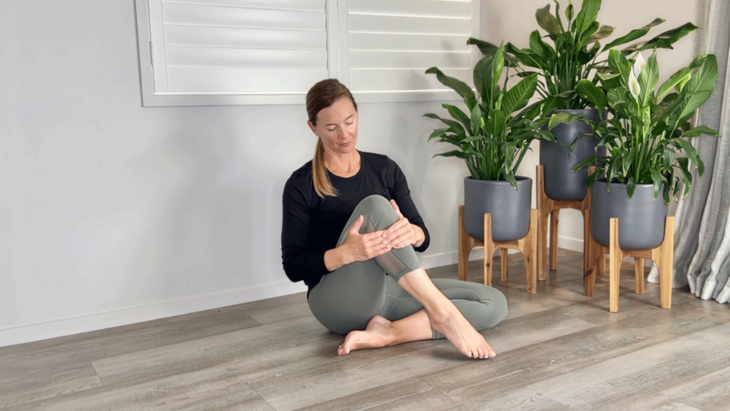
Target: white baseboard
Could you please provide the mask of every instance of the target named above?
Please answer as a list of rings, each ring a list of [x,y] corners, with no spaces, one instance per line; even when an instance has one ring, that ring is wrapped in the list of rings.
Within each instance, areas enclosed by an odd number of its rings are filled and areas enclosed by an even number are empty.
[[[228,306],[280,296],[306,291],[306,286],[302,283],[292,283],[287,280],[222,292],[202,295],[121,309],[38,323],[23,325],[0,329],[0,347],[64,336],[158,319]]]

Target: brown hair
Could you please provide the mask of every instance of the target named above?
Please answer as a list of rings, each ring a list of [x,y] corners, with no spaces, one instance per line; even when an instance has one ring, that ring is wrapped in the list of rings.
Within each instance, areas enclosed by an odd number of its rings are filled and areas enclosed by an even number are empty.
[[[348,97],[357,111],[357,105],[351,93],[348,88],[336,79],[327,79],[319,82],[312,86],[308,92],[306,98],[306,105],[309,121],[316,126],[318,112],[333,105],[339,98]],[[312,162],[312,173],[315,192],[321,197],[330,196],[336,196],[337,192],[331,183],[325,169],[324,162],[324,147],[320,138],[318,138],[314,156]]]

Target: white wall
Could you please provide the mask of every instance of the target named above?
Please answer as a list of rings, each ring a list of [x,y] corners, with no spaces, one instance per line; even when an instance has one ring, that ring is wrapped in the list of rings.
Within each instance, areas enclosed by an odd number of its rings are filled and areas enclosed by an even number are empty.
[[[0,2],[0,346],[8,345],[255,300],[304,290],[304,286],[289,283],[280,267],[280,192],[289,173],[310,159],[315,139],[306,126],[304,105],[161,108],[141,108],[133,2],[129,0],[88,0],[28,2],[19,0]],[[447,148],[425,140],[437,124],[421,115],[440,109],[435,103],[361,104],[359,149],[387,153],[399,163],[408,177],[414,198],[431,229],[433,243],[423,259],[426,267],[456,262],[456,206],[460,203],[466,167],[454,159],[430,158]],[[482,37],[496,42],[503,37],[522,46],[534,24],[533,11],[546,0],[511,2],[484,0],[488,32]],[[668,19],[667,28],[695,18],[695,1],[643,1],[640,12],[627,12],[633,1],[606,1],[600,21],[634,28],[660,14]],[[580,223],[563,217],[560,234],[581,239]],[[691,55],[691,39],[671,54],[683,65],[681,57]],[[534,175],[535,155],[522,167]]]

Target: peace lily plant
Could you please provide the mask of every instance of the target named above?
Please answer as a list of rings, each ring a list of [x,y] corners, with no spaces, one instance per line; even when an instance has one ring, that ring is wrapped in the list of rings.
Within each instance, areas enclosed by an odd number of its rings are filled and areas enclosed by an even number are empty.
[[[457,92],[462,98],[468,109],[468,114],[452,104],[442,104],[453,119],[443,118],[430,112],[424,116],[442,121],[447,127],[436,129],[429,138],[454,145],[459,149],[438,154],[438,156],[462,158],[465,162],[473,179],[478,180],[508,181],[516,190],[517,182],[515,174],[533,140],[540,139],[555,140],[551,133],[540,129],[541,123],[533,120],[540,114],[540,106],[534,105],[526,108],[527,104],[534,94],[537,87],[537,73],[529,74],[511,88],[507,87],[508,76],[505,69],[504,51],[501,45],[493,54],[482,58],[474,67],[473,76],[476,94],[469,85],[457,79],[447,76],[436,67],[429,68],[426,73],[435,74],[441,83]]]
[[[565,24],[561,16],[560,2],[553,0],[555,4],[554,15],[550,11],[550,4],[536,11],[535,15],[538,26],[547,33],[542,35],[538,29],[530,33],[528,48],[519,48],[508,42],[504,48],[507,53],[507,63],[515,68],[519,76],[526,77],[537,73],[540,79],[537,90],[543,102],[543,113],[548,116],[554,109],[582,109],[592,103],[576,92],[576,85],[583,80],[592,80],[595,85],[597,80],[592,73],[609,71],[605,60],[599,60],[607,50],[638,40],[644,36],[654,27],[665,22],[663,18],[656,18],[647,25],[633,30],[601,47],[600,41],[613,34],[614,27],[602,25],[596,20],[601,7],[601,0],[583,0],[577,16],[570,0],[564,12]],[[674,29],[662,33],[646,41],[635,42],[622,50],[625,55],[638,51],[660,48],[671,48],[674,43],[697,28],[693,23],[687,23]],[[470,38],[467,42],[478,46],[484,55],[493,55],[497,47],[486,41]]]
[[[630,62],[623,52],[613,49],[609,53],[608,63],[612,72],[597,74],[601,88],[585,78],[577,83],[576,90],[580,96],[595,106],[601,114],[606,107],[610,114],[596,123],[582,117],[563,113],[553,115],[549,122],[550,129],[563,122],[582,121],[591,126],[592,133],[600,139],[599,146],[605,146],[609,155],[588,159],[576,166],[574,171],[597,161],[597,168],[588,180],[588,186],[592,185],[597,177],[606,177],[609,191],[611,182],[626,184],[629,199],[633,194],[637,184],[653,184],[654,200],[664,188],[663,203],[668,204],[672,195],[676,201],[683,181],[683,197],[688,194],[692,183],[690,164],[696,168],[700,177],[704,171],[704,166],[695,149],[686,139],[693,137],[705,136],[719,136],[717,131],[704,126],[692,127],[690,121],[696,111],[710,97],[717,80],[717,58],[711,54],[702,55],[693,60],[690,65],[677,71],[657,89],[659,73],[655,49],[645,62],[640,52]]]

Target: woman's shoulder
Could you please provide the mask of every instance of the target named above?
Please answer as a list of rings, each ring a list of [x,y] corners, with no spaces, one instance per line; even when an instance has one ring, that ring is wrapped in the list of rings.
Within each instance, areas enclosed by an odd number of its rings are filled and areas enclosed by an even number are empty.
[[[312,170],[312,162],[311,160],[293,172],[288,179],[285,185],[285,191],[288,189],[295,189],[303,193],[313,189]]]
[[[295,179],[302,179],[311,178],[312,172],[312,159],[293,172],[289,178],[290,180]]]
[[[402,171],[396,162],[386,155],[374,153],[360,152],[365,159],[366,167],[380,175],[387,176],[390,178],[402,174]]]
[[[366,152],[361,151],[360,153],[362,157],[364,157],[369,165],[377,169],[381,169],[395,166],[396,167],[398,166],[393,160],[386,155],[376,153]]]

